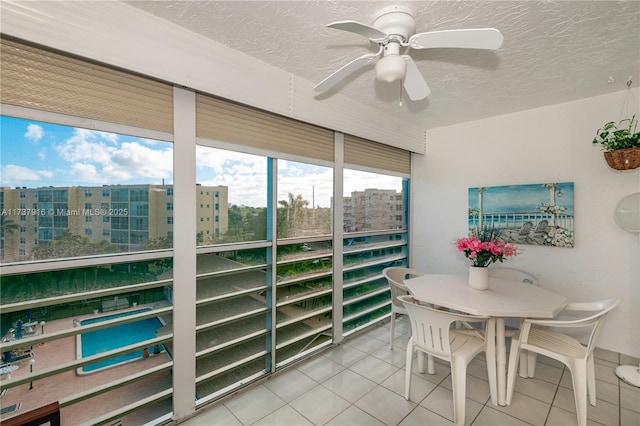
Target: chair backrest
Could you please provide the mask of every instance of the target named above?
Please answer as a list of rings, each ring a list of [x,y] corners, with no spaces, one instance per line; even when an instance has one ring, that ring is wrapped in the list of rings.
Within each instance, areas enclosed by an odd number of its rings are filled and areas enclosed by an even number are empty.
[[[451,324],[457,321],[468,322],[477,322],[489,319],[486,317],[457,313],[435,309],[425,305],[421,305],[411,296],[400,296],[399,299],[404,305],[408,313],[412,329],[412,337],[414,344],[427,352],[439,357],[447,359],[451,359],[451,352],[456,350],[456,341],[450,342]],[[450,346],[453,342],[454,347]]]
[[[534,276],[528,272],[517,269],[510,268],[496,267],[489,267],[488,269],[490,277],[500,278],[512,280],[534,285],[538,285]]]
[[[536,226],[534,230],[534,234],[543,234],[547,232],[548,224],[548,220],[541,220]]]
[[[404,283],[404,279],[416,276],[423,275],[423,273],[404,267],[390,267],[383,269],[382,273],[389,283],[392,299],[392,304],[398,307],[403,307],[403,304],[398,300],[398,296],[407,295],[411,294],[409,290]]]
[[[565,311],[595,312],[592,315],[571,321],[563,321],[569,323],[562,326],[570,327],[585,327],[593,325],[587,344],[587,357],[593,353],[597,341],[601,332],[605,317],[612,310],[621,302],[621,299],[606,299],[601,301],[591,302],[570,303],[565,307]]]
[[[533,227],[533,223],[531,222],[527,222],[523,224],[518,233],[518,235],[523,236],[527,236],[530,232]]]
[[[593,352],[603,326],[606,315],[618,305],[622,301],[619,299],[606,299],[601,301],[591,302],[587,302],[571,303],[567,305],[561,314],[576,312],[581,312],[577,319],[532,320],[533,323],[551,327],[566,328],[586,328],[591,327],[591,331],[586,346],[587,347],[586,356],[590,356]]]

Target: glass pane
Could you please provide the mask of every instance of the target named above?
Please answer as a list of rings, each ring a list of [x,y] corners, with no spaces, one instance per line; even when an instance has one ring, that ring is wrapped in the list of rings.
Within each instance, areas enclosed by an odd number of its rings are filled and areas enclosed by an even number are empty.
[[[76,363],[76,368],[42,378],[34,378],[28,387],[23,385],[11,387],[3,398],[3,404],[22,403],[22,412],[90,390],[98,390],[113,382],[159,366],[166,367],[140,381],[110,390],[64,408],[61,413],[67,423],[90,423],[92,419],[122,406],[120,402],[134,403],[172,386],[171,365],[173,317],[171,308],[172,258],[162,258],[149,261],[102,265],[34,273],[4,275],[0,278],[2,342],[2,361],[17,367],[13,373],[15,378]],[[149,420],[170,411],[170,406],[159,402],[156,406],[165,408],[155,413],[141,410],[137,418]],[[73,333],[68,337],[53,337],[61,333]],[[89,357],[105,357],[93,361]]]
[[[332,215],[333,169],[326,167],[284,160],[278,160],[278,208],[277,212],[278,238],[314,236],[319,235],[330,235],[332,231]]]
[[[345,169],[344,174],[344,232],[366,232],[370,231],[402,229],[406,229],[403,184],[403,178],[367,172]]]
[[[406,183],[403,178],[353,170],[345,170],[344,195],[344,223],[345,237],[343,241],[343,332],[348,333],[372,322],[390,313],[390,295],[387,281],[381,273],[384,268],[392,266],[403,266],[407,264],[406,199],[405,189]]]
[[[266,240],[267,212],[267,158],[259,156],[201,146],[197,146],[196,165],[196,177],[198,184],[196,207],[197,245],[206,245],[237,242]]]
[[[276,324],[277,362],[280,363],[297,356],[302,352],[314,349],[317,345],[331,341],[332,337],[333,300],[332,293],[333,278],[331,246],[331,240],[305,243],[278,244],[277,286],[276,291]]]
[[[271,289],[268,285],[270,274],[266,261],[267,248],[260,248],[199,255],[197,259],[197,295],[196,320],[198,328],[196,339],[196,374],[198,378],[197,391],[197,398],[202,398],[231,385],[238,386],[252,375],[260,373],[266,374],[270,364],[270,355],[267,350],[271,327],[270,312]]]
[[[0,122],[1,175],[0,180],[1,262],[14,262],[144,250],[150,248],[170,248],[172,243],[172,212],[167,212],[166,206],[172,203],[172,144],[131,136],[2,116]]]

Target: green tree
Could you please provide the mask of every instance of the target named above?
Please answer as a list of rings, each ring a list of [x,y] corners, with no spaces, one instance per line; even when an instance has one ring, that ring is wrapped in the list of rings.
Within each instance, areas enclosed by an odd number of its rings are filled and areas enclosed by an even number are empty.
[[[305,216],[306,208],[309,204],[309,201],[303,199],[301,193],[294,197],[293,193],[288,193],[288,200],[281,200],[277,203],[283,207],[286,219],[284,221],[287,228],[285,231],[285,235],[279,232],[279,236],[292,236],[297,234],[305,225]]]

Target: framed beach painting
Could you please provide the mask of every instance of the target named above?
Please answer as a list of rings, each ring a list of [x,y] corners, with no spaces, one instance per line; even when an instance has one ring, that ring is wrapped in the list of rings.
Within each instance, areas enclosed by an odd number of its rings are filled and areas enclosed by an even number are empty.
[[[574,247],[574,186],[572,181],[561,183],[548,183],[469,188],[468,196],[469,200],[468,220],[470,230],[492,228],[499,231],[502,238],[512,243],[561,247]]]

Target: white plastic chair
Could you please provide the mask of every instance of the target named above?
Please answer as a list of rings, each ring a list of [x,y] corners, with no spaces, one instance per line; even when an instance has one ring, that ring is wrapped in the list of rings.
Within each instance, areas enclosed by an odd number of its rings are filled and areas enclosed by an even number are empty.
[[[407,295],[411,294],[407,287],[404,284],[404,280],[409,277],[413,277],[423,275],[423,274],[410,268],[400,267],[390,267],[383,269],[382,273],[388,281],[390,289],[392,306],[390,326],[390,349],[393,349],[393,343],[395,336],[395,322],[397,313],[407,315],[407,312],[402,303],[398,300],[398,296]]]
[[[535,357],[537,352],[566,364],[571,373],[578,422],[580,426],[586,425],[587,419],[587,392],[589,397],[589,403],[595,407],[596,402],[595,373],[593,355],[596,342],[600,334],[606,314],[619,304],[620,300],[607,299],[602,301],[583,303],[571,303],[566,306],[563,313],[570,311],[584,313],[580,319],[558,320],[547,320],[527,319],[523,321],[520,331],[513,336],[510,351],[507,382],[507,405],[511,404],[515,382],[515,367],[521,350],[527,350],[530,360],[529,365],[535,367]],[[590,335],[587,344],[583,344],[575,338],[551,329],[553,328],[581,328],[590,329]],[[533,376],[531,369],[529,374]],[[534,325],[543,327],[532,327]]]
[[[487,349],[486,341],[495,338],[494,334],[495,326],[493,318],[444,311],[421,305],[411,296],[399,296],[399,300],[403,303],[408,313],[412,329],[412,336],[407,345],[405,383],[405,399],[409,400],[411,382],[413,354],[418,350],[440,359],[450,362],[451,366],[454,418],[456,424],[465,424],[466,372],[468,363],[479,353]],[[474,335],[452,328],[451,324],[458,321],[467,322],[486,322],[486,339],[482,338],[480,334]],[[497,395],[495,353],[486,352],[489,385],[492,399]]]

